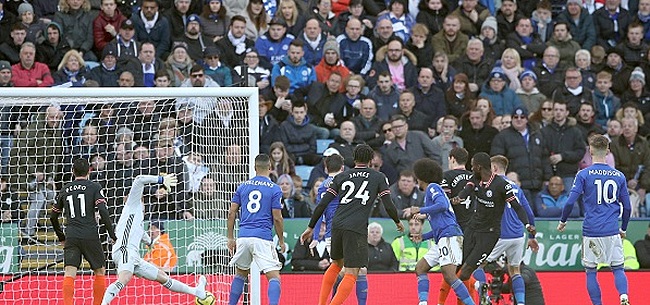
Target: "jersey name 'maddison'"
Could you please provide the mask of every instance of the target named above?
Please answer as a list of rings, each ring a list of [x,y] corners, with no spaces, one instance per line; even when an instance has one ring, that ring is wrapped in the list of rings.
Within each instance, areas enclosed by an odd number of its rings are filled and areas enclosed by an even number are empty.
[[[51,209],[57,213],[65,212],[65,216],[67,220],[67,226],[65,230],[65,234],[67,238],[87,239],[99,239],[98,228],[97,221],[95,217],[96,206],[100,204],[106,204],[106,199],[102,191],[102,186],[95,182],[87,180],[75,180],[65,185],[61,192],[57,195],[57,202]]]
[[[145,233],[144,226],[144,209],[142,201],[142,197],[145,184],[162,182],[162,177],[149,175],[139,175],[134,180],[125,205],[119,219],[116,230],[117,241],[115,243],[114,247],[127,248],[135,251],[139,251],[141,242],[144,241],[149,244],[151,238]]]

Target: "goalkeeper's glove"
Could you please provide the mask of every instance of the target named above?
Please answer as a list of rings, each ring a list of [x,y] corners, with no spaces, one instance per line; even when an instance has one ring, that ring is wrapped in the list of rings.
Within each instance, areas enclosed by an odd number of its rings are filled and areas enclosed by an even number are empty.
[[[173,174],[166,174],[162,175],[163,179],[162,183],[164,187],[167,191],[171,191],[171,187],[175,187],[177,184],[177,177]]]

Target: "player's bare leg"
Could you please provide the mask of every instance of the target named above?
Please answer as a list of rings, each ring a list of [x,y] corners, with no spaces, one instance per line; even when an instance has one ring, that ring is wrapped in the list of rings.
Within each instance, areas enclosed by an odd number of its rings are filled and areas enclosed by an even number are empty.
[[[347,298],[355,285],[359,272],[360,268],[355,268],[345,267],[345,275],[339,287],[330,304],[333,305],[341,305]]]
[[[324,275],[319,295],[319,305],[326,305],[328,298],[333,287],[337,277],[339,273],[343,269],[344,263],[343,259],[339,259],[337,260],[333,260],[332,264],[329,266]]]

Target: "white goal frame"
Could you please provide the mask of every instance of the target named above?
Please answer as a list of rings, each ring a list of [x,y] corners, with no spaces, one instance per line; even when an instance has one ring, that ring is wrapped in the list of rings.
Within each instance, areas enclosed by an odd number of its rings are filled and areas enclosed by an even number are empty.
[[[249,177],[255,176],[254,163],[255,158],[259,151],[259,89],[255,87],[204,87],[200,88],[190,87],[153,88],[141,87],[126,88],[118,87],[104,87],[100,88],[92,87],[74,87],[72,88],[0,88],[0,103],[12,105],[10,98],[19,98],[62,99],[52,101],[62,104],[67,104],[64,98],[89,98],[94,99],[123,97],[128,98],[150,98],[155,99],[189,97],[248,97],[248,112],[249,144],[248,167]],[[260,269],[256,264],[252,264],[250,275],[250,301],[252,305],[261,305],[260,286]]]

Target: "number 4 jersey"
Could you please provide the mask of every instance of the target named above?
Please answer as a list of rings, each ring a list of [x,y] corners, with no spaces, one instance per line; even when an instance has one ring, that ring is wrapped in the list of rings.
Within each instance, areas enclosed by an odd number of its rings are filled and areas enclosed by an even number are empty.
[[[268,177],[261,176],[257,176],[240,184],[232,198],[232,202],[238,204],[240,209],[239,237],[255,237],[271,241],[273,236],[272,230],[273,224],[273,220],[272,209],[282,210],[281,204],[282,192],[279,186],[271,181]]]
[[[390,194],[386,177],[381,173],[371,169],[365,168],[354,168],[339,174],[335,177],[327,191],[333,195],[339,197],[339,206],[336,211],[333,221],[333,229],[349,230],[366,235],[367,233],[368,219],[372,210],[375,201],[377,197],[385,196]]]
[[[66,238],[89,239],[99,239],[98,226],[95,216],[96,206],[100,204],[106,204],[106,199],[104,195],[100,184],[87,180],[75,180],[66,184],[58,195],[56,204],[53,206],[52,210],[57,213],[65,210],[65,216],[67,220],[66,233]]]

